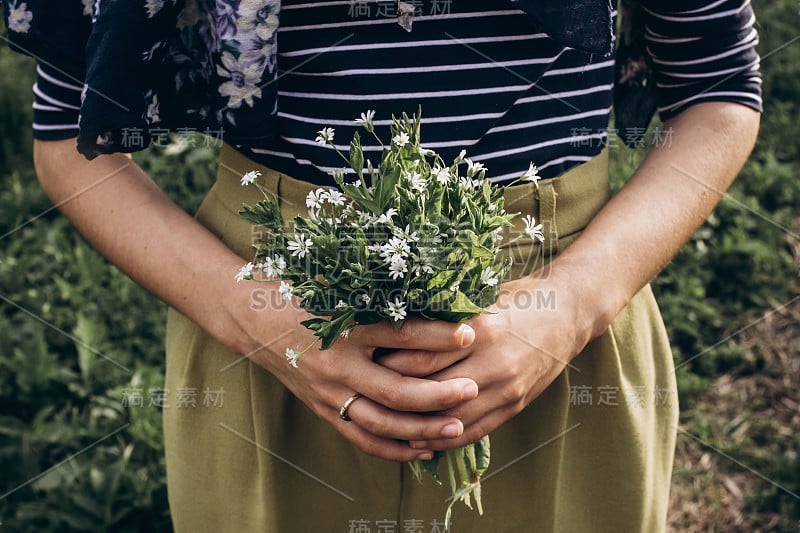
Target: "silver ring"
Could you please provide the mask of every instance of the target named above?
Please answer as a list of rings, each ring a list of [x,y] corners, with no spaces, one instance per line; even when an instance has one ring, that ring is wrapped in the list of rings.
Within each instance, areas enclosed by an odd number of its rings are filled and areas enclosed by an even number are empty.
[[[351,404],[355,401],[363,396],[361,393],[357,393],[347,399],[340,409],[339,414],[339,418],[349,423],[352,419],[348,416],[347,411]]]

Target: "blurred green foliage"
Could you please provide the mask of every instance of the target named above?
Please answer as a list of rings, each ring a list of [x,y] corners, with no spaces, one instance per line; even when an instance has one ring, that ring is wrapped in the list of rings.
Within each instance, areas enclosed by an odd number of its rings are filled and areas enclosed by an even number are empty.
[[[0,227],[0,523],[6,531],[158,531],[171,529],[167,506],[160,410],[147,404],[148,391],[163,387],[163,342],[165,306],[128,279],[94,252],[51,205],[37,184],[31,161],[30,106],[34,64],[2,47],[0,51]],[[798,294],[797,239],[780,227],[798,233],[800,146],[795,132],[800,120],[800,40],[778,49],[798,35],[800,6],[793,0],[755,2],[760,25],[766,107],[757,149],[725,200],[653,285],[672,338],[676,364],[698,355],[677,373],[684,407],[706,388],[710,379],[723,373],[742,374],[759,371],[761,360],[738,345],[735,338],[717,343],[767,310]],[[176,145],[137,155],[136,159],[171,198],[192,213],[213,180],[217,151],[196,137],[187,139],[197,147]],[[800,465],[796,457],[772,457],[745,450],[727,450],[734,456],[759,460],[757,468],[792,491],[800,492]],[[800,517],[800,505],[783,492],[776,490],[749,499],[749,507]],[[612,149],[612,179],[620,187],[647,150]],[[125,395],[139,390],[145,398],[143,406],[125,406]],[[701,422],[692,426],[712,443],[715,435],[703,435]]]
[[[32,165],[31,104],[34,64],[2,47],[0,57],[0,159],[0,419],[0,521],[6,531],[149,531],[172,530],[167,506],[160,409],[149,405],[149,391],[163,387],[165,305],[120,273],[88,245],[50,203],[38,185]],[[199,137],[186,137],[179,143],[138,155],[135,159],[172,198],[189,212],[195,211],[213,179],[218,150]],[[145,399],[142,406],[122,405],[137,392]]]

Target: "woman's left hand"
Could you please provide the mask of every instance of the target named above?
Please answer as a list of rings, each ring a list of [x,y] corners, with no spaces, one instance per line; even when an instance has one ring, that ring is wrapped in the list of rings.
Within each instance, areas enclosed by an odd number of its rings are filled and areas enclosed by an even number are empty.
[[[545,389],[589,340],[601,334],[628,301],[664,267],[707,217],[736,176],[755,143],[760,115],[752,109],[733,102],[697,102],[664,123],[664,131],[670,131],[672,142],[653,147],[635,173],[594,218],[577,239],[550,263],[548,277],[541,273],[505,284],[494,315],[483,315],[469,322],[477,333],[474,343],[462,351],[443,353],[408,351],[395,353],[380,359],[385,365],[407,375],[429,375],[436,380],[457,377],[473,378],[479,386],[479,395],[459,409],[447,411],[463,420],[465,430],[461,437],[448,441],[428,441],[429,449],[449,449],[480,439],[523,409]],[[555,298],[555,307],[536,309],[535,302],[549,299],[552,290]],[[419,373],[426,365],[429,373]]]
[[[477,398],[443,414],[455,416],[463,421],[464,431],[460,438],[410,442],[412,447],[439,450],[456,448],[478,440],[520,412],[550,385],[592,337],[591,327],[580,310],[577,296],[568,285],[540,276],[528,277],[505,283],[497,303],[489,309],[493,314],[479,315],[468,322],[475,331],[475,342],[464,350],[443,353],[402,350],[381,357],[380,363],[402,374],[422,377],[421,372],[431,379],[444,380],[459,377],[469,377],[478,383],[479,393]]]

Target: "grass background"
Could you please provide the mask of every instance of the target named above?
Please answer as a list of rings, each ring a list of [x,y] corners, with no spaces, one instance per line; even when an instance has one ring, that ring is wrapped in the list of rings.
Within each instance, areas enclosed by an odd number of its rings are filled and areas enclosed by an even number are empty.
[[[109,265],[83,241],[40,191],[31,163],[30,106],[34,69],[31,61],[0,48],[0,260],[0,523],[5,531],[158,531],[171,529],[166,498],[160,410],[148,405],[149,391],[163,387],[163,342],[165,306]],[[682,251],[653,284],[672,340],[676,363],[698,356],[678,371],[683,432],[678,438],[669,523],[673,531],[800,531],[800,347],[800,284],[797,273],[800,254],[800,143],[797,132],[800,116],[800,6],[796,0],[753,0],[760,24],[765,110],[757,148],[727,197]],[[197,137],[136,155],[136,159],[173,200],[192,213],[215,174],[216,149]],[[619,188],[648,149],[633,150],[612,148],[612,181]],[[122,405],[137,390],[143,397],[143,407]]]

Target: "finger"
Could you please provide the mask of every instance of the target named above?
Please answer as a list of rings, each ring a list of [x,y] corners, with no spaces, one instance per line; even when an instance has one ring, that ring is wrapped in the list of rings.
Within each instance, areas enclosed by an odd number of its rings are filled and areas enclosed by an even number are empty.
[[[475,340],[475,333],[472,327],[467,324],[448,323],[443,321],[417,319],[406,320],[398,330],[389,321],[382,321],[376,324],[356,328],[350,336],[355,342],[374,347],[406,349],[415,349],[429,351],[455,351],[470,345]]]
[[[451,416],[425,415],[394,411],[372,401],[365,397],[361,397],[358,401],[353,403],[348,410],[348,415],[352,421],[378,437],[403,440],[402,441],[456,438],[462,435],[464,428],[463,423],[457,418]]]
[[[370,360],[360,359],[351,369],[347,382],[357,391],[376,402],[396,411],[427,412],[435,412],[451,409],[478,396],[478,385],[472,379],[461,378],[439,381],[413,377],[405,377]]]
[[[337,420],[331,422],[338,429],[341,434],[366,454],[391,461],[406,462],[416,460],[426,460],[432,458],[432,451],[424,449],[414,449],[409,446],[407,441],[402,441],[380,437],[351,422],[345,422],[339,419],[336,413]]]
[[[457,438],[447,439],[429,439],[410,441],[409,446],[416,450],[432,450],[441,451],[459,448],[480,440],[484,436],[490,433],[496,429],[509,418],[509,414],[505,413],[501,410],[496,410],[477,421],[474,424],[466,425],[463,434]]]
[[[466,350],[443,352],[437,352],[418,350],[396,350],[373,358],[374,361],[385,367],[405,376],[416,377],[425,377],[444,370],[463,359],[470,353]]]

